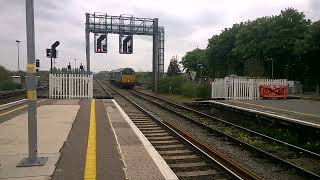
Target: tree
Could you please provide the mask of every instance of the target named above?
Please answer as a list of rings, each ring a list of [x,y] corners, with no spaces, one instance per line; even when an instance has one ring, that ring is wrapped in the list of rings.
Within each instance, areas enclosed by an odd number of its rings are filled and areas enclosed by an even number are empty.
[[[180,63],[182,64],[183,68],[183,70],[190,71],[197,71],[197,74],[199,74],[201,69],[200,68],[200,63],[202,66],[202,71],[203,75],[209,75],[210,73],[208,67],[208,62],[206,49],[201,49],[197,48],[193,50],[186,53],[186,55],[182,57],[182,61]]]
[[[1,66],[0,67],[0,82],[3,81],[10,79],[11,79],[10,74],[10,73],[5,67]]]
[[[249,66],[255,65],[245,74],[254,74],[260,76],[267,76],[271,77],[271,61],[266,61],[271,59],[274,63],[274,77],[279,78],[285,78],[296,79],[297,65],[301,59],[298,48],[300,43],[304,38],[311,20],[305,19],[305,15],[297,10],[289,7],[276,16],[259,18],[253,21],[249,21],[245,22],[238,35],[237,34],[236,47],[232,50]]]
[[[302,72],[306,72],[304,74],[305,76],[300,78],[306,81],[310,81],[305,83],[320,85],[320,70],[319,72],[320,63],[320,20],[311,24],[306,35],[306,37],[301,46],[302,55],[301,60],[304,65],[302,67],[304,68]]]
[[[172,57],[170,61],[170,63],[168,67],[167,74],[169,76],[174,76],[180,74],[181,72],[178,62],[177,57]]]
[[[212,75],[216,77],[223,77],[227,75],[234,74],[242,75],[242,63],[240,58],[238,58],[232,50],[235,48],[235,43],[238,32],[243,26],[243,24],[234,24],[232,28],[226,28],[222,31],[220,35],[215,35],[211,38],[208,41],[207,51],[208,59],[208,64]]]
[[[305,17],[304,13],[292,8],[287,8],[278,15],[263,17],[233,25],[231,28],[225,28],[219,35],[213,35],[208,41],[207,49],[195,49],[186,53],[181,62],[184,70],[193,70],[198,71],[197,66],[200,62],[205,67],[204,72],[211,77],[224,77],[231,74],[241,75],[255,77],[271,77],[271,67],[273,61],[274,69],[274,78],[286,78],[292,80],[298,80],[304,82],[308,82],[311,84],[320,83],[320,72],[318,68],[320,65],[320,21],[311,23],[311,21]]]

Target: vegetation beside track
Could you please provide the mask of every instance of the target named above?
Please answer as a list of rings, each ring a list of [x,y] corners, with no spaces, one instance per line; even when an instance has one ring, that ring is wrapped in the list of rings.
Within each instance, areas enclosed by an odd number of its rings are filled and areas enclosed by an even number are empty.
[[[210,96],[211,90],[210,83],[206,82],[201,83],[193,82],[182,74],[177,74],[179,75],[169,76],[165,76],[160,79],[159,87],[159,91],[161,95],[167,96],[174,99],[179,99],[183,98],[187,99],[198,98],[209,98]],[[150,90],[152,88],[151,81],[151,75],[147,74],[147,72],[145,73],[144,74],[140,72],[141,73],[137,73],[137,79],[138,85],[143,85],[144,87],[145,88]]]
[[[2,66],[0,66],[0,91],[6,91],[11,90],[20,89],[23,87],[20,84],[14,83],[11,76],[12,76],[12,72],[8,70]]]

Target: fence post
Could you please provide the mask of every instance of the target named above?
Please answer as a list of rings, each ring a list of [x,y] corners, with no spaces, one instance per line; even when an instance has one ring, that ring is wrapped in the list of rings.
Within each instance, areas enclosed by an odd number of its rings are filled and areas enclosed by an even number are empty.
[[[51,83],[52,85],[51,74],[49,74],[49,98],[51,98],[52,94],[51,96],[52,88],[51,90],[52,86]]]

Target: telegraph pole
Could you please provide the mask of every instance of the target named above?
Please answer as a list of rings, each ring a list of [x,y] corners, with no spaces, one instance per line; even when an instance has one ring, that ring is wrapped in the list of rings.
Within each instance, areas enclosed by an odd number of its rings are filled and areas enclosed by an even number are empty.
[[[34,22],[34,0],[26,0],[26,24],[27,46],[27,88],[28,110],[28,158],[23,159],[18,163],[17,167],[40,166],[44,165],[48,159],[47,157],[38,157],[37,152],[37,107],[36,103],[37,99],[36,88],[36,75],[35,52],[35,45]]]

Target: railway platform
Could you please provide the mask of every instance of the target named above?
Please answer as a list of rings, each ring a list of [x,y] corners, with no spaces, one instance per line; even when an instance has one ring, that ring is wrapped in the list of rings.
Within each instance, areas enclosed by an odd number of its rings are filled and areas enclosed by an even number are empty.
[[[178,179],[163,159],[126,114],[116,102],[112,99],[82,100],[42,100],[39,104],[37,118],[38,116],[38,157],[48,157],[48,161],[44,166],[24,167],[15,167],[20,160],[27,157],[28,153],[27,130],[27,114],[25,105],[20,105],[0,113],[0,179],[6,179],[10,180],[15,179],[34,179],[38,180],[55,179],[118,179]]]
[[[288,99],[286,100],[251,100],[253,101],[245,100],[210,100],[195,102],[195,104],[205,104],[214,106],[219,107],[225,107],[229,109],[233,109],[239,111],[247,112],[274,118],[286,122],[299,124],[316,128],[320,128],[320,101],[309,100],[295,99]]]

